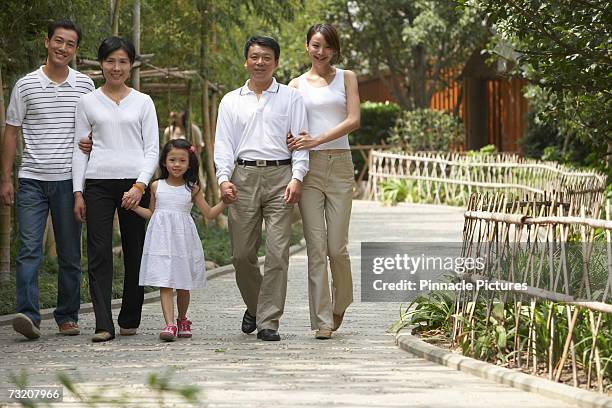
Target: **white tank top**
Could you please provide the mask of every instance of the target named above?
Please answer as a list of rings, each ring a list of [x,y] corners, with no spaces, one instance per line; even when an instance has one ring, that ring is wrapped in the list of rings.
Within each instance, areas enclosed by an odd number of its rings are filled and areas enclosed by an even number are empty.
[[[334,127],[346,119],[347,115],[347,105],[344,81],[344,70],[336,68],[336,73],[333,80],[328,86],[318,87],[314,87],[309,84],[304,74],[297,79],[299,83],[298,88],[303,96],[307,112],[308,124],[310,133],[313,138],[317,138],[321,133]],[[350,149],[349,143],[347,134],[334,140],[317,146],[312,150],[343,149]]]

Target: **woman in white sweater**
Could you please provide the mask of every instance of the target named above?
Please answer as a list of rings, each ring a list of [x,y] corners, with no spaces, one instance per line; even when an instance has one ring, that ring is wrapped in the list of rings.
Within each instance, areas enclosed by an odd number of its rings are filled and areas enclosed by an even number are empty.
[[[304,178],[302,193],[299,205],[302,216],[307,247],[310,318],[316,339],[329,339],[342,322],[346,310],[353,300],[353,291],[350,259],[347,248],[354,179],[354,168],[347,134],[359,128],[360,122],[360,103],[356,76],[352,71],[344,70],[335,67],[341,56],[339,37],[334,27],[328,24],[315,24],[308,30],[306,38],[306,49],[311,62],[311,69],[289,83],[303,94],[308,116],[309,133],[289,138],[288,145],[291,150],[309,150],[309,171]],[[328,257],[332,276],[331,289],[329,284],[327,265]]]
[[[145,221],[131,210],[139,205],[147,208],[149,199],[147,187],[156,169],[159,151],[158,123],[154,104],[149,96],[129,87],[125,83],[135,59],[135,48],[129,41],[118,37],[111,37],[104,40],[98,49],[98,57],[105,80],[104,84],[93,92],[82,96],[76,108],[75,143],[72,162],[73,168],[74,213],[77,219],[87,225],[88,266],[90,292],[96,318],[96,329],[91,341],[98,342],[114,339],[115,331],[111,309],[113,270],[112,235],[114,212],[118,212],[122,243],[125,272],[121,311],[118,318],[121,335],[134,335],[140,323],[144,289],[138,285],[140,264],[145,233]],[[93,147],[89,156],[78,149],[78,141],[92,133]]]

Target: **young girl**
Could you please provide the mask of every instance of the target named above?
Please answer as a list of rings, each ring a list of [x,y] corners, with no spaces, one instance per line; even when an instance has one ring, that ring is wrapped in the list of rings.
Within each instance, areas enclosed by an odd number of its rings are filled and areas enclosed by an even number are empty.
[[[198,161],[194,146],[182,139],[175,139],[166,143],[162,151],[159,163],[161,174],[159,179],[150,184],[151,196],[149,209],[137,207],[133,210],[143,218],[150,219],[146,233],[140,271],[139,285],[160,287],[160,296],[165,325],[159,336],[163,341],[173,341],[178,337],[191,338],[191,323],[186,316],[189,303],[191,289],[204,287],[206,279],[204,254],[199,236],[190,212],[194,203],[206,218],[213,219],[225,209],[223,201],[211,208],[205,200],[198,182]],[[178,320],[174,323],[173,289],[177,291]]]

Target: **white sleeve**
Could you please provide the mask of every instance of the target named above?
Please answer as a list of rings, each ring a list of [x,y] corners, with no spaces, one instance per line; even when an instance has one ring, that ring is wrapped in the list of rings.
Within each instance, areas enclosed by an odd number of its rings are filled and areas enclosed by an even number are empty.
[[[14,126],[19,127],[21,126],[26,114],[26,108],[18,86],[19,84],[19,80],[14,87],[12,91],[8,108],[6,114],[6,124]]]
[[[73,192],[82,192],[84,188],[85,175],[89,158],[89,155],[84,153],[80,150],[78,145],[80,140],[88,137],[92,130],[92,127],[87,116],[85,106],[84,97],[82,96],[77,103],[75,113],[75,127],[74,144],[72,160],[72,170]]]
[[[144,163],[144,167],[141,171],[136,181],[148,185],[157,168],[159,155],[159,133],[157,117],[154,103],[151,98],[147,95],[147,99],[144,105],[141,123],[142,138],[144,142],[144,154],[145,158]]]
[[[231,113],[228,104],[227,97],[223,97],[218,110],[218,115],[215,135],[214,152],[214,160],[216,168],[216,177],[219,184],[229,180],[233,171],[234,166],[235,154],[234,128]]]
[[[308,131],[308,123],[306,110],[302,95],[295,91],[294,94],[294,99],[291,108],[291,122],[290,127],[292,135],[298,135],[303,131]],[[309,150],[292,151],[292,177],[301,181],[302,181],[309,168]]]

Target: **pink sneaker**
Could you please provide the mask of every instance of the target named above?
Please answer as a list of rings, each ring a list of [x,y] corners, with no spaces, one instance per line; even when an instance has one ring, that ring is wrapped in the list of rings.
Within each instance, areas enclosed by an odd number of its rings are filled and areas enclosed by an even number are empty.
[[[160,333],[159,337],[161,340],[168,341],[168,342],[175,341],[177,334],[177,326],[173,324],[166,324],[165,326]]]
[[[191,338],[192,336],[191,326],[192,322],[186,318],[182,318],[184,319],[177,319],[178,333],[178,337],[181,338]]]

